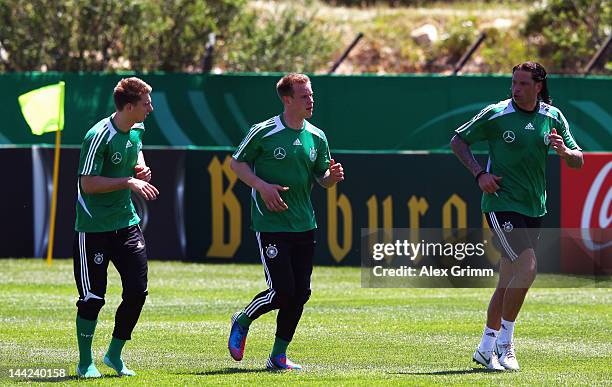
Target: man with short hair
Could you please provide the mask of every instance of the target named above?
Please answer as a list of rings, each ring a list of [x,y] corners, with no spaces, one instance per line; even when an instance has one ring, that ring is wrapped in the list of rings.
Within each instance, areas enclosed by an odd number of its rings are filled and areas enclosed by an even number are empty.
[[[473,361],[492,370],[518,370],[519,366],[514,350],[513,335],[515,322],[528,290],[535,279],[537,266],[535,252],[543,217],[546,213],[546,183],[545,170],[548,151],[551,147],[571,168],[581,168],[583,164],[582,152],[573,137],[566,119],[558,108],[552,106],[547,86],[546,70],[539,63],[525,62],[514,67],[512,73],[512,98],[488,106],[472,119],[457,129],[451,144],[454,153],[472,174],[483,193],[482,208],[490,227],[494,232],[495,243],[501,251],[498,285],[491,298],[487,314],[487,321],[480,344],[473,356]],[[480,141],[487,141],[489,146],[489,161],[485,170],[474,158],[469,146]]]
[[[252,188],[251,217],[251,227],[256,233],[261,258],[268,288],[260,293],[241,311],[234,314],[228,344],[230,354],[237,362],[242,359],[249,326],[255,319],[272,310],[278,309],[276,336],[273,348],[265,367],[271,370],[298,370],[303,368],[286,357],[286,350],[292,339],[306,303],[311,295],[310,283],[314,257],[316,220],[310,197],[314,181],[327,189],[344,179],[343,166],[331,159],[326,134],[305,120],[313,115],[314,100],[310,80],[306,75],[292,73],[281,78],[276,88],[284,107],[283,113],[253,126],[233,155],[231,168],[243,182]]]
[[[99,312],[105,302],[108,263],[112,261],[120,275],[123,287],[122,300],[116,312],[113,336],[107,352],[103,359],[105,364],[113,369],[120,376],[135,376],[134,372],[128,369],[121,358],[121,353],[136,324],[148,293],[147,280],[147,257],[144,237],[138,225],[140,221],[130,197],[133,191],[147,200],[155,200],[160,192],[150,183],[151,171],[146,165],[142,152],[142,140],[144,133],[143,121],[153,109],[150,95],[152,88],[140,79],[132,77],[120,80],[114,90],[115,113],[101,120],[86,133],[81,149],[78,173],[78,199],[76,205],[75,239],[73,248],[74,260],[74,274],[79,296],[77,303],[76,329],[80,357],[76,372],[79,377],[93,378],[102,376],[93,362],[92,343]]]

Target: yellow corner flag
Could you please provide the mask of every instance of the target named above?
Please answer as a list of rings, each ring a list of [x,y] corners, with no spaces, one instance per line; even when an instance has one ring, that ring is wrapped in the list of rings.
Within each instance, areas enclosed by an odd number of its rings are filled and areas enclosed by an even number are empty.
[[[37,135],[41,135],[48,132],[56,132],[53,180],[53,188],[50,212],[49,233],[47,256],[47,263],[51,266],[52,259],[54,240],[57,198],[59,167],[61,144],[60,135],[64,125],[64,104],[65,82],[61,81],[58,83],[33,90],[18,97],[23,116],[30,127],[33,134]]]
[[[49,132],[59,131],[63,130],[64,124],[64,102],[65,82],[61,81],[57,84],[46,86],[26,93],[18,97],[19,102],[23,116],[30,127],[33,134],[40,135]]]

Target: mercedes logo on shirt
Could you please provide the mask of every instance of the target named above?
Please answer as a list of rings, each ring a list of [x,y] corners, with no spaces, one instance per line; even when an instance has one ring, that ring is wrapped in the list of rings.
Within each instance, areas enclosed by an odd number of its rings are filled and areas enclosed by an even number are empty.
[[[111,160],[113,164],[119,164],[122,160],[122,155],[120,152],[116,152],[111,156]]]
[[[503,133],[503,140],[507,143],[512,143],[515,139],[515,135],[513,131],[509,130],[508,130]]]
[[[277,147],[274,151],[273,154],[276,159],[280,160],[285,158],[286,154],[286,153],[285,149],[281,147]]]

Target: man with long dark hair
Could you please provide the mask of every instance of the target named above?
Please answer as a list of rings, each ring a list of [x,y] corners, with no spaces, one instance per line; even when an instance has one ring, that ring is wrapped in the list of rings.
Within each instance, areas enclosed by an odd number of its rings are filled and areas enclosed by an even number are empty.
[[[535,278],[537,269],[535,250],[543,217],[546,213],[546,187],[545,168],[548,151],[551,147],[571,168],[581,168],[583,164],[582,152],[571,134],[568,123],[560,110],[552,105],[547,85],[547,73],[543,66],[534,62],[525,62],[514,67],[512,73],[512,98],[487,106],[476,116],[456,130],[456,134],[451,141],[453,152],[472,174],[483,193],[482,208],[502,255],[499,271],[499,281],[491,299],[487,314],[487,321],[480,344],[472,357],[474,361],[492,370],[519,370],[519,365],[514,351],[513,336],[515,321],[527,293]],[[480,141],[487,141],[489,146],[489,160],[485,169],[476,161],[470,149],[471,145]]]

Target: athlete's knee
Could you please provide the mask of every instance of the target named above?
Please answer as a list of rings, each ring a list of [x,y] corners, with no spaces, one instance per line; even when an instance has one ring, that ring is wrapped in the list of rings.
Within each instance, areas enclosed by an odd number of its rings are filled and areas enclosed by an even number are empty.
[[[533,249],[527,249],[522,252],[518,259],[516,263],[517,263],[515,270],[515,278],[519,280],[521,284],[527,287],[531,286],[535,279],[537,274],[537,261]]]
[[[89,320],[96,320],[100,311],[105,304],[105,300],[101,298],[85,298],[87,299],[77,301],[78,314],[81,318]]]
[[[148,292],[144,291],[146,292],[124,292],[122,295],[122,299],[125,304],[135,307],[142,307],[145,303]]]
[[[296,294],[295,299],[296,303],[300,305],[303,305],[307,303],[310,298],[311,294],[311,289],[306,289]]]
[[[274,302],[278,307],[279,308],[286,308],[290,306],[292,302],[293,295],[291,293],[287,292],[279,292],[277,291],[274,296]]]

